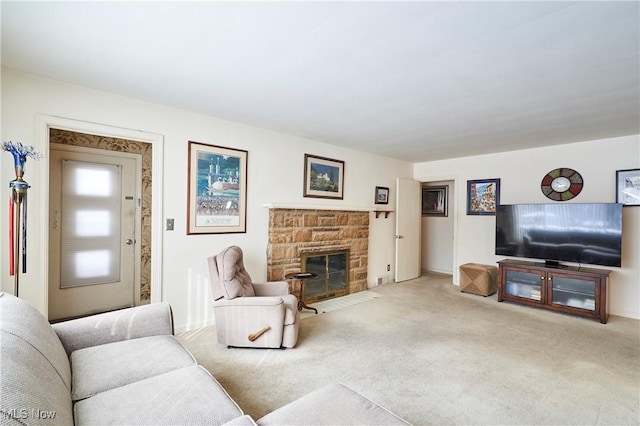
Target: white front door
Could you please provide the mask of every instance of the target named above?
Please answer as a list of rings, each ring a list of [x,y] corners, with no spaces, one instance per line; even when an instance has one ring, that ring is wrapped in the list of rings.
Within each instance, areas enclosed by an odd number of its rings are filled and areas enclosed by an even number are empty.
[[[398,178],[396,188],[396,236],[395,281],[398,282],[416,278],[420,276],[421,264],[421,183],[415,180]]]
[[[134,291],[140,274],[136,226],[139,208],[138,183],[139,179],[136,154],[125,154],[117,152],[52,144],[50,152],[49,263],[49,319],[54,320],[79,316],[135,305]]]

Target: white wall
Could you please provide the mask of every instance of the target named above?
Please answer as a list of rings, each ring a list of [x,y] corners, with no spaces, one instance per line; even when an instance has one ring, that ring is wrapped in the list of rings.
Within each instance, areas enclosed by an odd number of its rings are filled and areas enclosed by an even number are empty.
[[[494,254],[495,230],[495,216],[466,216],[466,181],[475,179],[500,178],[500,202],[504,204],[552,202],[541,193],[540,182],[545,174],[558,167],[567,167],[578,171],[584,179],[584,188],[578,196],[569,202],[584,203],[615,202],[615,184],[616,170],[640,168],[640,135],[630,136],[494,154],[422,163],[414,165],[414,179],[425,180],[445,175],[455,175],[456,196],[457,234],[455,249],[457,256],[453,282],[458,283],[458,265],[470,262],[493,264],[502,258]],[[610,281],[610,314],[640,319],[640,207],[624,207],[623,212],[623,256],[621,268],[604,268],[613,270]]]
[[[455,194],[453,182],[449,181],[435,181],[422,184],[428,186],[448,186],[448,214],[446,217],[440,216],[423,216],[422,219],[421,255],[422,259],[421,270],[449,274],[453,274],[454,262],[453,258],[454,238],[454,230]]]
[[[213,322],[206,259],[231,244],[241,245],[246,255],[245,263],[255,281],[266,280],[266,257],[268,225],[268,209],[263,205],[278,204],[344,209],[353,208],[374,208],[374,186],[391,187],[388,210],[395,206],[395,177],[412,178],[412,164],[251,127],[174,108],[44,79],[5,68],[1,73],[2,92],[2,141],[19,141],[32,146],[36,138],[36,114],[42,114],[159,134],[164,138],[163,208],[161,212],[153,212],[153,221],[175,218],[175,230],[163,233],[161,298],[172,305],[178,330],[195,328]],[[187,175],[187,147],[190,140],[248,151],[248,191],[247,232],[243,234],[186,235]],[[43,311],[47,308],[41,302],[44,277],[37,273],[38,254],[36,248],[41,245],[43,230],[38,228],[37,211],[32,207],[40,205],[44,189],[34,183],[41,181],[39,163],[28,159],[25,179],[33,186],[29,191],[29,271],[21,279],[21,295]],[[302,197],[304,153],[345,160],[345,179],[344,200],[327,200]],[[376,276],[393,276],[385,270],[387,264],[394,264],[394,221],[391,214],[387,220],[370,213],[369,285],[374,286]],[[5,245],[8,239],[6,226],[0,226],[0,273],[2,290],[12,292],[13,280],[9,275]],[[4,153],[0,159],[1,172],[0,200],[9,200],[8,182],[14,178],[11,155]],[[0,224],[8,223],[6,208],[0,208]]]

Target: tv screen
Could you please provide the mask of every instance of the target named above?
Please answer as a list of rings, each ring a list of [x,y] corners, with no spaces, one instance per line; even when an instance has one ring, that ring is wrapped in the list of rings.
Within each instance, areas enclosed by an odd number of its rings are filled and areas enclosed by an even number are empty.
[[[614,203],[586,204],[531,204],[499,205],[496,209],[496,238],[495,255],[541,259],[552,265],[560,261],[608,266],[621,267],[622,227],[622,204]]]

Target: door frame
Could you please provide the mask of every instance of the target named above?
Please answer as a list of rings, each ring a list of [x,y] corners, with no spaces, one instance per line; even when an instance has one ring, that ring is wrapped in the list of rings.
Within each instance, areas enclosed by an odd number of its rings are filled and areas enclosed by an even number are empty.
[[[453,216],[453,241],[452,266],[452,283],[455,285],[459,285],[459,268],[457,267],[458,249],[458,226],[459,228],[458,212],[466,210],[460,210],[460,205],[466,205],[465,195],[466,193],[466,188],[461,188],[459,176],[457,175],[447,175],[447,176],[423,178],[418,179],[421,183],[425,183],[445,181],[453,182],[453,186],[455,199],[453,205],[453,209],[449,208],[449,214]]]
[[[36,151],[44,154],[46,159],[36,170],[35,177],[41,191],[39,210],[47,213],[39,216],[39,229],[42,231],[38,237],[39,256],[40,260],[35,269],[36,280],[39,284],[37,291],[40,300],[37,304],[44,315],[48,317],[48,278],[49,262],[48,258],[49,236],[49,160],[49,153],[50,147],[49,134],[51,128],[110,137],[126,139],[152,144],[152,183],[151,266],[151,303],[162,301],[163,292],[162,281],[163,196],[163,147],[164,139],[163,135],[130,129],[41,114],[36,114],[36,138],[34,147]]]

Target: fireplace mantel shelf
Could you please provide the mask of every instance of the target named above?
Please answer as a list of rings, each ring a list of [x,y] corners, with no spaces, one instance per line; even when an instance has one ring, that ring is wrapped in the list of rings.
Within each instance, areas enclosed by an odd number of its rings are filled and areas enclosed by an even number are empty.
[[[308,210],[320,210],[343,211],[367,211],[374,212],[378,209],[374,207],[347,206],[311,205],[287,204],[271,203],[273,204],[264,204],[263,207],[271,209],[285,209]]]

